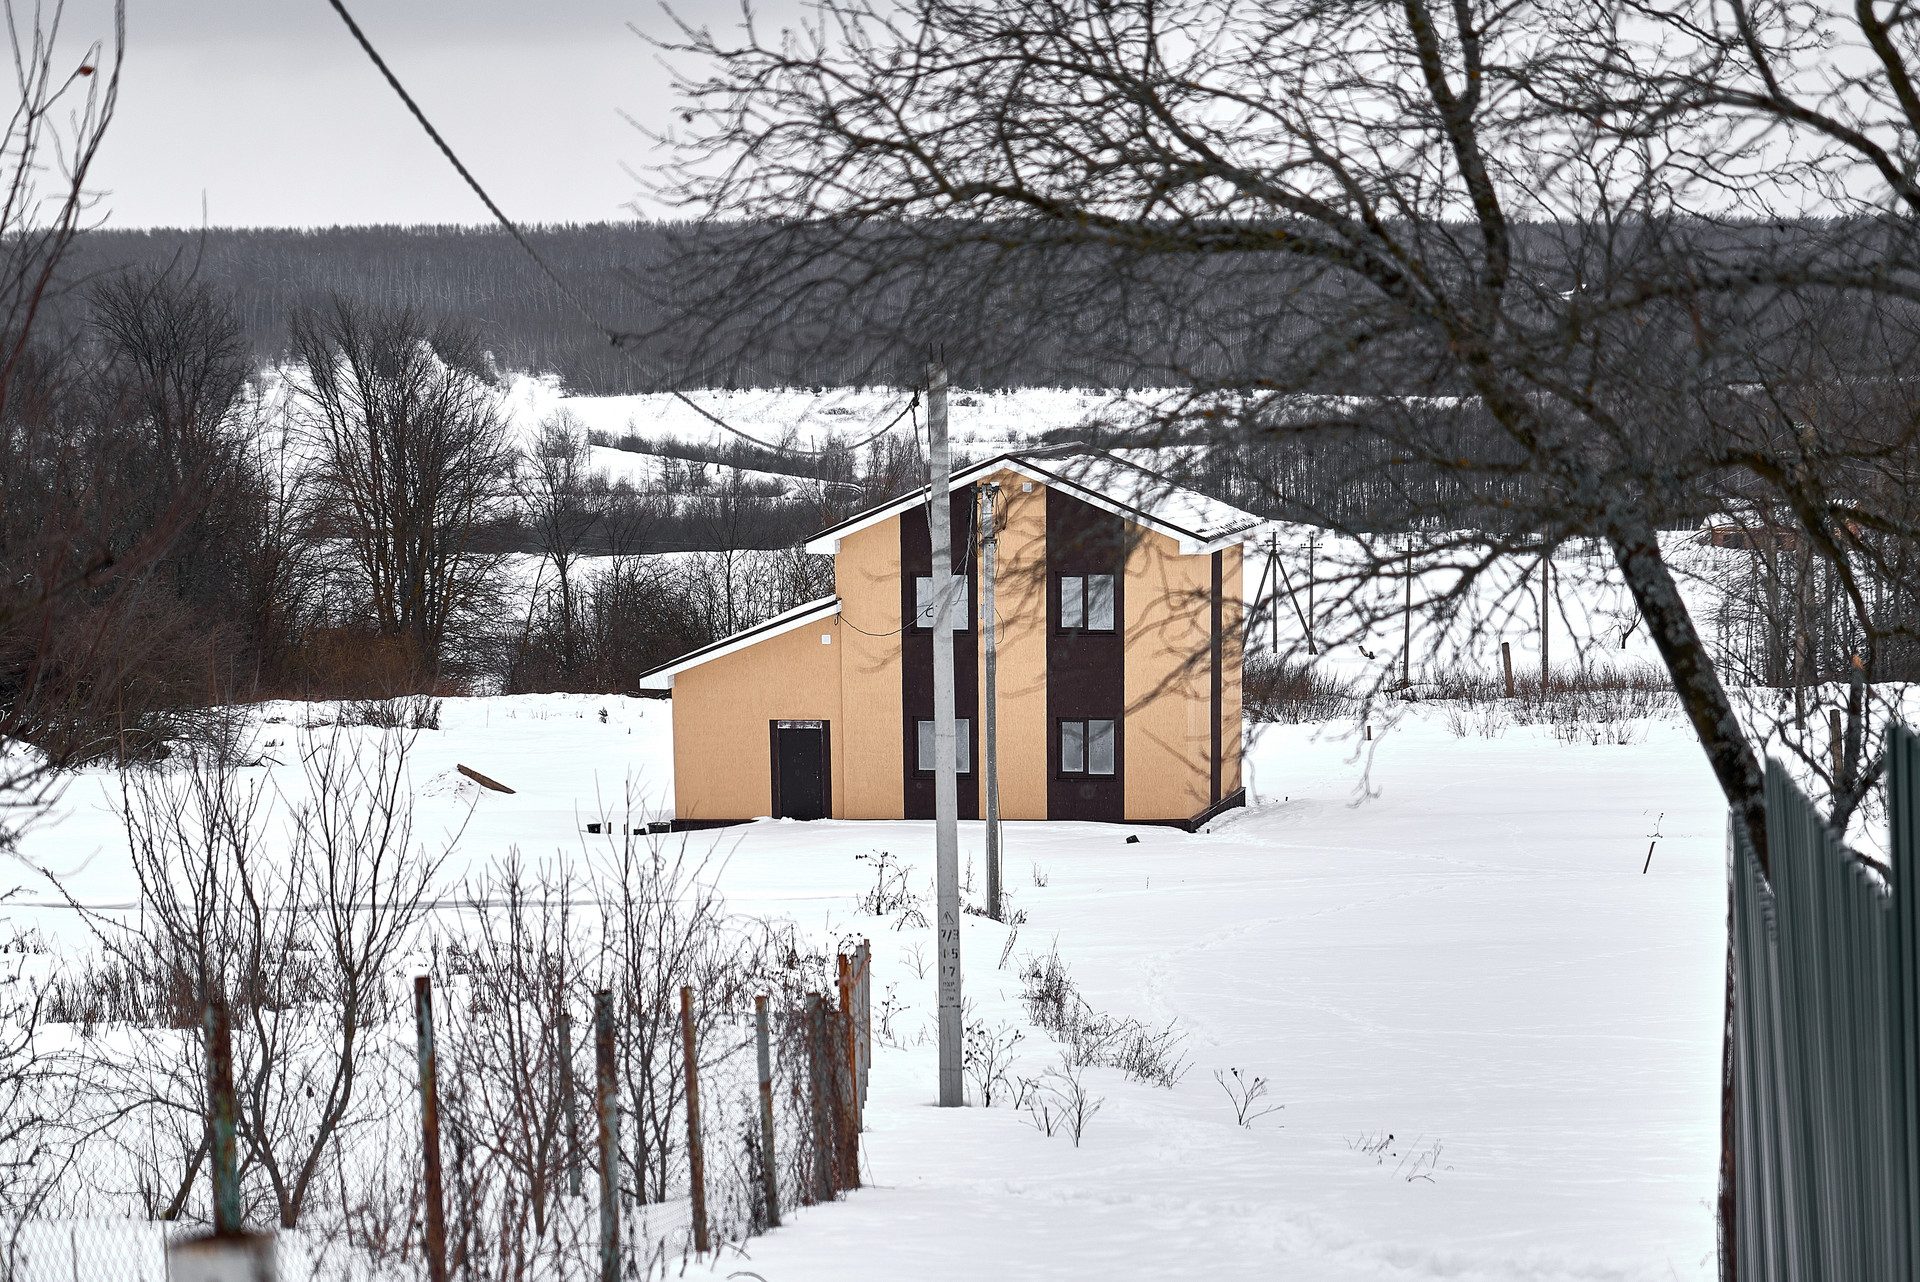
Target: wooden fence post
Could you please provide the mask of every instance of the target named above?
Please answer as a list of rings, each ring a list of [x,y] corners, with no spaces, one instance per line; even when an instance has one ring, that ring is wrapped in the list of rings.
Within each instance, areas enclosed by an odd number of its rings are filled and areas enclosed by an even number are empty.
[[[857,1027],[855,1018],[856,984],[853,959],[844,953],[837,957],[839,1011],[836,1031],[842,1048],[841,1057],[845,1066],[844,1080],[852,1133],[857,1134],[860,1129],[860,1119],[858,1105],[858,1064]]]
[[[1515,689],[1511,654],[1510,643],[1503,641],[1500,646],[1505,678],[1505,689],[1506,697],[1510,699],[1515,698]]]
[[[704,1173],[704,1157],[700,1125],[696,1044],[692,988],[683,986],[680,992],[685,1081],[688,1152],[695,1250],[704,1255],[709,1249]]]
[[[859,1134],[861,1126],[858,1098],[858,1060],[854,1009],[854,983],[851,959],[843,953],[838,956],[839,976],[839,1006],[836,1033],[841,1071],[835,1074],[842,1103],[839,1116],[842,1166],[841,1185],[847,1188],[859,1188]]]
[[[860,1038],[860,1103],[863,1110],[867,1103],[871,1060],[871,961],[872,953],[870,941],[863,939],[858,950],[858,1019]]]
[[[430,976],[420,975],[415,980],[417,1048],[421,1096],[425,1192],[425,1252],[430,1282],[446,1282],[446,1233],[437,1089],[437,1059],[432,1010]]]
[[[828,1074],[826,1062],[827,1040],[824,998],[818,994],[808,994],[806,1015],[813,1138],[813,1190],[816,1201],[832,1201],[835,1189],[832,1162],[833,1140],[828,1113]]]
[[[768,1228],[780,1227],[772,1074],[767,995],[758,995],[755,1000],[756,1040],[764,1189]]]
[[[613,1001],[611,992],[599,992],[595,997],[596,1103],[599,1145],[600,1219],[600,1282],[619,1282],[620,1238],[618,1196],[619,1125],[615,1057]]]

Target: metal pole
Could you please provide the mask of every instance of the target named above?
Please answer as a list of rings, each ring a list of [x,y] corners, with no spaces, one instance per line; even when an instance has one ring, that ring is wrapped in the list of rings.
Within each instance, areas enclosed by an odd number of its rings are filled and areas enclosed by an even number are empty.
[[[964,1104],[959,882],[957,838],[957,800],[953,628],[955,605],[953,598],[949,446],[947,432],[947,385],[945,368],[938,361],[929,365],[928,427],[933,466],[929,507],[934,602],[933,639],[933,683],[935,738],[936,882],[938,950],[938,1102],[941,1107],[958,1107]]]
[[[1269,530],[1267,534],[1267,563],[1260,571],[1260,590],[1255,601],[1266,599],[1267,583],[1273,583],[1273,593],[1267,618],[1267,628],[1273,635],[1266,648],[1278,657],[1281,649],[1281,589],[1275,569],[1282,562],[1278,547],[1279,537]],[[1308,654],[1312,653],[1313,638],[1308,637]]]
[[[979,487],[983,511],[981,628],[984,647],[984,783],[986,794],[986,851],[987,913],[993,919],[1002,920],[1002,842],[997,752],[997,663],[996,564],[997,543],[995,500],[1000,487],[996,482]]]
[[[425,1195],[425,1253],[430,1282],[446,1282],[446,1233],[437,1091],[437,1057],[433,1025],[430,977],[422,975],[415,978],[417,1046],[421,1096]]]
[[[1412,602],[1413,596],[1413,558],[1410,548],[1406,556],[1406,597],[1403,621],[1404,626],[1403,641],[1403,688],[1411,688],[1410,669]]]
[[[570,1013],[563,1009],[558,1016],[558,1029],[561,1087],[564,1102],[567,1152],[568,1189],[570,1196],[579,1197],[582,1191],[582,1178],[577,1116],[576,1082],[574,1076]]]
[[[1550,559],[1543,555],[1542,566],[1541,611],[1541,698],[1547,698],[1550,671],[1549,651],[1550,600],[1552,568]]]
[[[758,995],[755,999],[756,1041],[762,1151],[762,1170],[768,1228],[778,1228],[780,1223],[773,1101],[772,1064],[770,1045],[767,995]]]
[[[1314,627],[1314,592],[1316,569],[1315,559],[1316,535],[1310,531],[1308,542],[1307,617],[1307,638],[1308,652],[1310,656],[1317,655]]]
[[[696,1044],[692,988],[684,986],[680,990],[682,1036],[685,1073],[686,1111],[693,1225],[696,1254],[705,1254],[709,1249],[704,1172],[704,1152],[701,1133]]]
[[[620,1234],[618,1204],[619,1121],[615,1061],[613,1001],[611,992],[599,992],[595,997],[596,1105],[599,1133],[600,1230],[600,1282],[619,1282]]]
[[[237,1172],[237,1110],[233,1085],[230,1016],[224,999],[209,997],[205,1013],[208,1064],[208,1095],[215,1235],[224,1237],[238,1235],[242,1230],[242,1214]]]

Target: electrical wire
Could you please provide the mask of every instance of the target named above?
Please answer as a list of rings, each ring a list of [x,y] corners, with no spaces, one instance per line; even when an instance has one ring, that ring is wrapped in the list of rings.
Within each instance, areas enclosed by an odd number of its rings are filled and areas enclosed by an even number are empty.
[[[519,227],[490,196],[425,115],[340,0],[328,0],[349,31],[435,145],[497,221],[567,301],[639,371],[646,372],[624,344],[636,335],[607,326],[579,294],[567,284],[534,248]],[[725,421],[674,386],[667,387],[670,394],[711,423],[740,438],[770,452],[821,458],[834,452],[833,448],[816,450],[780,445],[765,441]],[[854,452],[889,432],[918,402],[919,391],[916,387],[908,406],[881,428],[843,448]]]

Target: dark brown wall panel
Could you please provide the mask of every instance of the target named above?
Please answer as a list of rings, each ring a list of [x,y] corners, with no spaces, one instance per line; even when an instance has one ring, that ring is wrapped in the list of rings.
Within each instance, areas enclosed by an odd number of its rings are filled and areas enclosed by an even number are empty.
[[[1097,718],[1124,721],[1124,566],[1127,533],[1122,519],[1049,487],[1046,493],[1047,547],[1047,598],[1048,812],[1050,818],[1113,821],[1124,819],[1125,735],[1116,727],[1116,774],[1096,779],[1061,775],[1059,723],[1060,719]],[[1114,574],[1116,630],[1110,633],[1063,633],[1060,628],[1060,575]]]
[[[965,820],[979,818],[980,730],[978,707],[979,692],[977,574],[968,557],[974,493],[968,488],[952,495],[953,572],[969,574],[967,609],[970,627],[954,634],[955,684],[955,715],[971,722],[969,758],[975,770],[957,778],[958,815]],[[902,636],[904,816],[911,819],[935,818],[934,778],[915,772],[917,754],[916,721],[933,718],[933,631],[907,626]],[[907,624],[914,614],[914,578],[932,574],[931,538],[925,506],[916,506],[900,516],[901,569],[899,626]]]

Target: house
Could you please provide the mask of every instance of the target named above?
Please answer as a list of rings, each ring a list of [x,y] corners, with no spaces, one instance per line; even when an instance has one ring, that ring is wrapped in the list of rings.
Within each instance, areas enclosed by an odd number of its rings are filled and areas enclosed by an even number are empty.
[[[1196,824],[1245,799],[1241,779],[1242,547],[1265,529],[1259,517],[1187,490],[1116,454],[1007,454],[955,472],[950,493],[955,575],[964,575],[965,606],[954,633],[960,817],[981,816],[980,493],[990,485],[995,491],[999,781],[1002,817]],[[760,817],[872,819],[933,818],[930,487],[923,487],[818,533],[806,548],[834,556],[835,592],[647,673],[642,686],[672,691],[677,827],[701,827]]]

